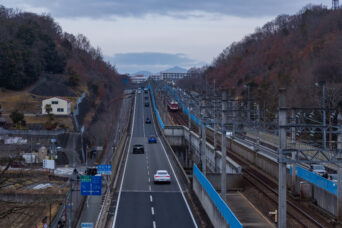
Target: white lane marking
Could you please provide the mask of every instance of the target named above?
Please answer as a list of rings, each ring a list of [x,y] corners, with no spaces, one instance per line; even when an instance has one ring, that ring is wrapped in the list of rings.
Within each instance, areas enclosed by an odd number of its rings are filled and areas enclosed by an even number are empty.
[[[160,139],[160,143],[162,146],[164,153],[165,154],[172,171],[173,174],[176,180],[177,184],[179,188],[183,199],[189,212],[195,227],[198,228],[197,224],[191,211],[189,206],[188,202],[187,202],[182,189],[179,183],[178,179],[174,170],[167,154],[164,146],[162,141]],[[152,119],[153,126],[157,135],[159,134],[155,127],[154,118],[150,118]],[[150,107],[151,111],[152,112],[153,112],[152,107]],[[160,136],[159,138],[161,138]]]
[[[151,194],[150,197],[150,202],[153,202],[153,198]]]
[[[136,190],[132,189],[134,190],[124,190],[121,192],[131,193],[132,191],[132,193],[136,192],[147,193],[157,192],[162,194],[165,193],[180,193],[180,191],[178,190],[169,190],[171,191],[164,190],[166,191],[162,190],[164,191],[156,190],[151,191],[145,190]]]
[[[150,182],[150,178],[148,178],[148,182]]]
[[[118,198],[115,211],[115,215],[114,216],[112,228],[116,227],[115,226],[118,212],[120,199],[121,197],[122,188],[123,184],[123,179],[124,181],[126,169],[129,156],[128,157],[131,146],[131,142],[132,142],[134,126],[135,118],[136,100],[136,95],[135,94],[135,102],[133,112],[133,121],[132,125],[131,132],[130,140],[128,149],[127,153],[126,157],[127,156],[124,168],[124,170],[121,182],[120,187]]]
[[[149,190],[151,193],[151,185],[149,185]]]
[[[156,223],[157,222],[153,221],[153,228],[156,228]]]
[[[145,139],[145,118],[144,111],[145,107],[143,105],[143,112],[142,110],[143,116],[143,135]],[[144,98],[144,96],[142,96],[142,99],[145,99]],[[145,100],[143,100],[141,100],[143,101]]]
[[[154,209],[155,208],[151,207],[151,212],[153,216],[154,214]]]
[[[148,170],[148,174],[149,176],[149,172]]]

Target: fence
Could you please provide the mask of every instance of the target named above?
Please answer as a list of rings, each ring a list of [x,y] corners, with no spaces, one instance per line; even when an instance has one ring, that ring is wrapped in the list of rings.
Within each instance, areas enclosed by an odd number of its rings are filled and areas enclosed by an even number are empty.
[[[194,175],[205,190],[214,204],[220,212],[230,226],[232,228],[242,228],[243,226],[230,209],[224,201],[219,195],[211,184],[207,179],[201,172],[196,165],[195,163],[193,166],[193,175]]]
[[[79,97],[76,103],[73,113],[73,117],[75,125],[76,130],[78,131],[80,130],[78,121],[77,117],[79,114],[79,105],[83,100],[86,96],[86,95],[84,92],[81,97]]]
[[[156,116],[161,128],[164,129],[164,125],[165,126],[163,122],[157,109],[157,106],[156,105],[154,96],[153,91],[150,85],[148,87],[150,91],[151,96],[152,98],[153,108],[156,114]]]
[[[337,195],[337,183],[336,183],[321,176],[311,172],[301,167],[296,166],[296,175],[301,178],[323,189],[335,195]],[[292,165],[290,168],[290,174],[292,174]]]

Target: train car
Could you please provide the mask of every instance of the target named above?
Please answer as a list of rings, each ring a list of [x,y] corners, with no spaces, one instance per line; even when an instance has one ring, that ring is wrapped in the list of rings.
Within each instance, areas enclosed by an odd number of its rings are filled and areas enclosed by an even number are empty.
[[[168,106],[168,110],[171,111],[176,111],[174,112],[179,111],[179,106],[178,102],[177,102],[173,100],[171,101],[169,101],[167,105]]]

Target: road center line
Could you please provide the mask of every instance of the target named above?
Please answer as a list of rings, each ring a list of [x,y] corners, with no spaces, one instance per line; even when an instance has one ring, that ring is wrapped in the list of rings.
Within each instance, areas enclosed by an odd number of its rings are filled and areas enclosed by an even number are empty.
[[[148,182],[150,182],[150,178],[148,178]]]
[[[150,197],[150,202],[153,202],[153,199],[151,194]]]
[[[151,212],[153,216],[154,214],[154,209],[155,208],[151,207]]]
[[[149,185],[149,191],[151,191],[151,185]]]
[[[156,228],[156,223],[157,222],[153,221],[153,228]]]

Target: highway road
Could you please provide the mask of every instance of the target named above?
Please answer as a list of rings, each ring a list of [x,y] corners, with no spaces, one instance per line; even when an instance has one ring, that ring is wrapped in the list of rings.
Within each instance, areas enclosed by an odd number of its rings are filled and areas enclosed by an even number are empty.
[[[136,93],[136,99],[132,129],[133,133],[129,145],[121,183],[112,228],[116,227],[120,228],[125,227],[154,227],[152,228],[161,227],[165,228],[170,227],[197,227],[196,223],[173,170],[164,148],[158,137],[157,144],[148,144],[147,139],[149,135],[157,135],[153,119],[150,99],[146,100],[143,98],[148,95],[143,93]],[[157,185],[153,183],[153,176],[157,169],[162,169],[167,170],[171,176],[171,184],[159,184]],[[132,154],[132,149],[134,144],[143,144],[145,149],[145,154]],[[151,124],[145,124],[146,116],[153,120]],[[143,106],[146,101],[150,103],[149,107]]]

